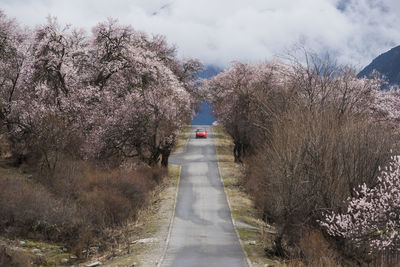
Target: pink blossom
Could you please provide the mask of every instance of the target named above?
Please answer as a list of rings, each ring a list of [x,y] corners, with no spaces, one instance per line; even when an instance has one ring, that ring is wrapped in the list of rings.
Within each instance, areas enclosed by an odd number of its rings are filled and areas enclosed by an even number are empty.
[[[357,197],[348,199],[348,205],[347,212],[342,214],[338,213],[325,213],[325,219],[319,223],[327,230],[329,234],[336,236],[340,236],[353,242],[357,245],[368,244],[372,250],[398,250],[400,247],[400,237],[399,233],[400,225],[400,156],[394,156],[391,163],[382,171],[379,177],[379,182],[375,187],[369,188],[364,184],[356,189]]]

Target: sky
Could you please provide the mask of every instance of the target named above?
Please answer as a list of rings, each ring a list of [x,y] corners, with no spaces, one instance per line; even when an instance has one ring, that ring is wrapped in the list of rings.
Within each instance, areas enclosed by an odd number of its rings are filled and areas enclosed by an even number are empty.
[[[67,24],[90,31],[92,27],[108,18],[117,18],[121,24],[130,24],[136,29],[150,34],[161,34],[167,37],[168,42],[177,46],[179,58],[199,58],[203,63],[226,67],[231,61],[260,62],[281,57],[296,47],[303,47],[308,50],[323,55],[328,54],[340,64],[349,64],[359,69],[370,63],[373,58],[400,44],[400,1],[396,0],[0,0],[0,8],[9,17],[15,18],[23,25],[33,27],[38,24],[44,24],[49,15],[57,17],[60,23]]]

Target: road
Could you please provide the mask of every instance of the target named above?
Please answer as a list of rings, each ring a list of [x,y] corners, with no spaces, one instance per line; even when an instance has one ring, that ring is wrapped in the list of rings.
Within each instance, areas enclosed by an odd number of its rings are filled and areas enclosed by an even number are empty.
[[[208,139],[196,139],[194,132],[197,127],[193,125],[186,152],[172,157],[169,162],[182,165],[181,173],[174,219],[172,224],[171,233],[166,253],[160,266],[186,267],[199,266],[214,266],[223,267],[248,266],[245,254],[240,244],[231,219],[231,214],[219,173],[213,135],[212,127],[200,126],[208,130]]]

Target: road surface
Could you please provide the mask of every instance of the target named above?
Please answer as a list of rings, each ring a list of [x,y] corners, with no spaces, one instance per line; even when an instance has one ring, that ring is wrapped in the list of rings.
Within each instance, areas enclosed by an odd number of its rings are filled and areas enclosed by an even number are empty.
[[[183,267],[202,266],[234,267],[239,266],[243,267],[248,266],[245,254],[240,244],[231,219],[231,214],[218,170],[216,151],[213,138],[212,127],[192,126],[192,129],[186,152],[172,157],[169,162],[182,165],[176,208],[167,249],[164,257],[161,266]],[[195,139],[195,128],[207,128],[208,134],[208,139]]]

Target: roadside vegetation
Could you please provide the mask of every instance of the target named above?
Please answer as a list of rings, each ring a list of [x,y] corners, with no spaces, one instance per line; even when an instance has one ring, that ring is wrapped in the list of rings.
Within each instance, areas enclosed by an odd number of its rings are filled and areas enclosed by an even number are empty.
[[[253,233],[238,229],[244,239],[258,239],[264,248],[265,257],[278,260],[290,266],[323,266],[356,265],[368,263],[390,265],[399,247],[399,239],[397,219],[398,213],[393,211],[398,209],[396,188],[399,176],[397,170],[399,147],[398,130],[400,97],[394,87],[388,91],[381,91],[384,82],[378,75],[368,78],[358,78],[352,68],[339,65],[306,52],[304,59],[291,58],[289,62],[269,62],[258,64],[234,63],[230,68],[204,83],[203,90],[214,107],[215,114],[220,124],[232,139],[232,157],[223,156],[229,161],[238,163],[243,175],[237,175],[238,171],[223,176],[231,176],[238,180],[224,180],[229,195],[230,186],[241,188],[250,195],[256,209],[255,213],[264,225],[273,226],[272,231]],[[233,215],[240,220],[240,205],[233,205]],[[226,161],[220,157],[220,169],[224,172]]]
[[[190,125],[186,125],[178,136],[177,141],[172,151],[172,153],[176,154],[183,153],[186,151],[188,140],[189,142],[189,135],[191,130],[191,126]]]
[[[156,266],[163,256],[167,245],[166,241],[171,221],[174,211],[177,192],[181,169],[179,165],[169,164],[168,169],[168,176],[162,184],[154,192],[151,205],[141,212],[140,216],[134,225],[129,226],[127,231],[129,234],[126,247],[122,246],[118,252],[113,255],[109,253],[94,260],[99,260],[108,266],[129,266],[136,262],[136,266]],[[188,141],[191,127],[186,125],[183,130],[178,136],[177,141],[172,153],[175,154],[184,152]]]
[[[275,230],[260,219],[261,217],[260,211],[256,208],[250,196],[246,191],[242,183],[244,174],[244,170],[242,165],[234,162],[233,149],[234,145],[230,136],[225,132],[221,126],[214,126],[213,128],[218,160],[218,165],[232,213],[233,220],[243,246],[249,259],[254,267],[258,266],[263,267],[267,264],[276,265],[277,263],[274,259],[265,257],[264,248],[268,246],[269,241],[265,238],[263,234]]]
[[[151,204],[145,209],[141,211],[140,216],[134,224],[128,225],[125,230],[126,234],[126,242],[113,251],[109,251],[101,256],[91,260],[90,262],[96,261],[100,261],[107,266],[130,266],[135,263],[138,266],[156,266],[162,257],[167,244],[165,241],[167,237],[173,212],[175,200],[180,173],[180,165],[170,164],[168,170],[169,172],[163,183],[154,191]]]
[[[68,264],[83,261],[95,255],[109,250],[116,251],[127,242],[127,226],[136,223],[152,204],[154,195],[167,176],[168,159],[180,133],[188,122],[197,103],[196,78],[202,64],[192,58],[182,62],[176,58],[176,49],[167,43],[163,36],[148,36],[144,33],[110,19],[95,26],[90,34],[67,25],[60,25],[55,18],[49,18],[47,22],[32,29],[23,28],[0,11],[0,230],[0,235],[6,240],[0,243],[0,265],[11,265],[20,255],[24,262],[37,261],[37,265]],[[27,240],[38,243],[37,248],[26,257],[10,248],[14,240]],[[53,250],[42,247],[42,242],[67,255],[63,263],[58,259],[48,261],[47,252]]]

